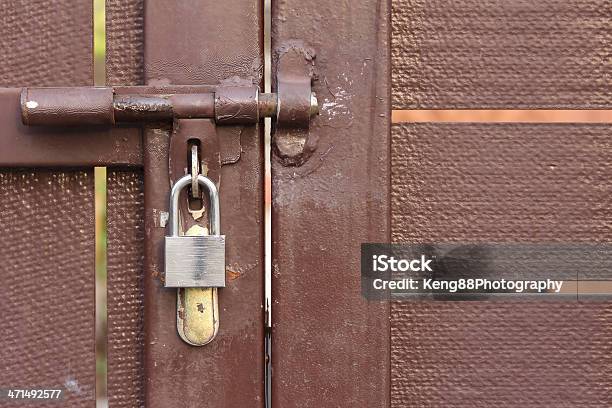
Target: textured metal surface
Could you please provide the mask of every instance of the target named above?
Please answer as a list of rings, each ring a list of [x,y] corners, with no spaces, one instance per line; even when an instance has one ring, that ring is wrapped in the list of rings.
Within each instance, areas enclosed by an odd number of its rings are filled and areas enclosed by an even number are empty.
[[[557,241],[562,240],[585,241],[605,241],[612,236],[612,225],[609,220],[612,165],[612,143],[609,139],[610,127],[606,125],[488,124],[412,124],[393,127],[392,162],[393,228],[394,238],[411,241],[425,238],[436,242],[447,239],[472,241],[476,240]]]
[[[106,85],[139,85],[144,83],[144,4],[145,0],[106,0]]]
[[[467,302],[409,303],[394,304],[392,308],[392,407],[605,407],[610,406],[609,382],[612,376],[612,335],[610,329],[612,314],[612,303],[577,303],[572,301],[532,303]]]
[[[197,0],[179,4],[150,0],[145,0],[145,82],[151,85],[164,83],[181,84],[236,84],[236,77],[241,79],[237,81],[258,84],[263,74],[263,62],[261,52],[261,36],[259,24],[262,4],[255,1],[233,0],[220,4],[211,0]],[[151,18],[159,12],[164,14],[155,23],[155,30],[150,30]],[[200,28],[191,27],[192,22],[200,22]],[[185,39],[197,39],[196,43]]]
[[[2,127],[0,134],[0,166],[9,167],[61,167],[118,165],[129,166],[137,166],[142,165],[142,145],[139,129],[94,127],[78,128],[48,127],[30,127],[22,124],[20,102],[21,88],[0,88],[0,123]]]
[[[0,67],[0,86],[48,86],[91,85],[93,76],[92,57],[92,3],[87,1],[70,2],[62,1],[45,4],[27,0],[8,0],[0,2],[0,53],[2,60]]]
[[[610,127],[605,125],[497,124],[413,124],[394,126],[392,134],[392,239],[396,242],[608,242],[611,236],[612,144],[609,139]],[[393,304],[391,316],[392,406],[447,407],[545,407],[610,406],[609,383],[612,377],[612,330],[612,303],[542,302],[500,302],[410,302]]]
[[[108,368],[107,383],[109,406],[113,408],[126,407],[144,407],[144,400],[143,372],[144,368],[143,355],[144,341],[143,272],[144,201],[142,172],[115,170],[109,169],[107,177],[107,263],[107,280]]]
[[[393,0],[392,65],[393,107],[400,108],[603,108],[612,106],[612,67],[608,61],[612,50],[611,7],[608,0],[551,0],[535,1],[513,0]]]
[[[107,248],[108,270],[107,274],[108,356],[107,390],[110,408],[144,408],[144,267],[144,184],[142,170],[133,172],[109,169],[107,177],[107,211],[108,239]],[[106,0],[106,81],[108,85],[141,85],[143,81],[143,0]],[[141,137],[141,130],[130,130],[133,137]]]
[[[91,171],[12,170],[2,169],[0,173],[0,270],[0,327],[0,382],[3,387],[57,388],[66,390],[67,399],[60,404],[73,407],[94,407],[95,375],[94,336],[94,230],[93,175]],[[0,3],[0,83],[1,87],[87,85],[92,84],[92,3],[62,1],[42,4],[36,2],[11,0]],[[18,157],[27,150],[26,141],[5,139],[20,122],[18,88],[7,106],[3,99],[11,90],[1,92],[1,118],[0,166],[24,163]],[[57,403],[23,402],[13,403],[3,400],[2,407],[26,407],[57,406]],[[54,154],[52,149],[45,154]]]
[[[237,142],[237,162],[220,168],[221,222],[224,234],[231,238],[227,247],[227,287],[219,290],[220,327],[216,339],[205,347],[192,347],[181,340],[176,332],[176,290],[163,288],[163,241],[166,229],[159,225],[160,211],[167,211],[170,182],[168,176],[168,130],[146,130],[145,159],[145,310],[146,404],[148,408],[205,406],[212,407],[243,407],[257,406],[263,404],[263,322],[262,305],[263,283],[263,148],[258,127],[217,127],[220,140],[234,138]],[[237,75],[245,82],[258,84],[263,64],[261,52],[262,3],[254,0],[231,0],[223,2],[204,0],[171,3],[160,0],[148,0],[145,9],[145,76],[148,84],[215,84]]]
[[[62,404],[73,407],[94,407],[95,362],[94,351],[94,273],[93,172],[57,172],[41,170],[0,170],[0,280],[0,326],[2,330],[0,338],[0,382],[4,387],[41,388],[53,388],[65,390],[66,398]],[[37,407],[58,405],[57,403],[23,402],[11,403],[4,401],[1,406]]]
[[[309,137],[318,140],[318,149],[301,168],[286,167],[274,156],[272,164],[273,299],[272,366],[272,403],[274,407],[387,407],[389,403],[389,347],[388,304],[364,301],[360,292],[360,242],[384,242],[389,240],[389,141],[388,48],[389,12],[386,1],[358,0],[343,2],[332,0],[290,0],[281,2],[272,1],[272,49],[290,39],[301,39],[317,50],[316,65],[320,77],[313,87],[321,104],[321,113],[311,123]]]
[[[45,86],[85,86],[93,84],[92,51],[92,3],[63,1],[41,6],[35,2],[23,0],[12,0],[0,2],[0,54],[3,58],[0,67],[0,87]],[[21,124],[19,104],[21,89],[1,89],[0,94],[0,122],[2,126],[0,137],[0,166],[80,166],[103,165],[112,163],[130,165],[142,161],[139,141],[120,131],[111,137],[108,131],[100,129],[98,137],[93,137],[85,143],[74,143],[78,131],[28,129]],[[44,142],[38,139],[46,135]]]

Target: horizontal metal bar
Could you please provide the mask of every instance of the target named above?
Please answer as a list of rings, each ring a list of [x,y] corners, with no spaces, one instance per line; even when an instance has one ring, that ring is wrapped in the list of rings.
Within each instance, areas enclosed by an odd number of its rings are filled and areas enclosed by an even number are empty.
[[[230,125],[246,125],[258,123],[261,117],[276,115],[278,105],[276,94],[260,94],[257,86],[220,86],[203,92],[193,92],[188,87],[184,93],[162,88],[153,93],[149,87],[132,87],[133,93],[119,93],[114,88],[104,87],[23,88],[21,99],[22,118],[23,124],[39,126],[112,125],[117,123],[150,122],[170,121],[176,118],[199,118],[214,119],[217,124]],[[309,118],[309,106],[306,110],[306,123]]]
[[[90,167],[94,166],[139,167],[143,165],[142,138],[142,130],[137,127],[98,126],[78,127],[31,127],[22,125],[20,96],[22,88],[0,88],[0,167]]]
[[[105,88],[88,87],[84,88],[0,88],[0,167],[75,167],[112,166],[143,167],[143,147],[141,123],[166,121],[171,119],[200,117],[213,118],[217,124],[240,125],[254,124],[262,117],[275,115],[278,107],[277,95],[272,93],[257,93],[255,87],[240,87],[200,85],[194,86],[136,86]],[[316,114],[316,99],[312,99],[311,114]],[[117,127],[116,122],[126,124]],[[42,126],[27,126],[23,123]]]

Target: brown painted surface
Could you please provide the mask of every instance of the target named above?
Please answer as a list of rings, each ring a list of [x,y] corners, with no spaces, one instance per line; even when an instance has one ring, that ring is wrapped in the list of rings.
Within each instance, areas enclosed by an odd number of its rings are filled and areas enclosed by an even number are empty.
[[[144,407],[144,277],[143,273],[144,257],[144,186],[142,170],[125,170],[108,168],[107,173],[107,332],[108,366],[107,382],[109,408],[128,407]],[[107,42],[106,79],[107,85],[142,85],[142,60],[142,1],[120,1],[108,0],[106,4]],[[130,139],[142,154],[142,130],[138,128],[125,128],[125,132],[130,132]]]
[[[609,140],[610,127],[606,125],[523,124],[412,124],[393,126],[392,161],[393,226],[394,237],[411,241],[425,238],[436,242],[444,238],[456,240],[577,241],[605,241],[612,236],[612,226],[609,221],[611,207],[610,194],[612,187],[608,177],[612,170],[612,144]]]
[[[1,87],[14,86],[66,86],[93,85],[92,48],[92,3],[85,1],[74,2],[64,1],[54,2],[55,4],[42,4],[26,0],[12,0],[0,2],[0,53],[2,60],[0,67],[0,83]]]
[[[316,136],[309,137],[310,120],[313,115],[311,110],[312,98],[312,84],[316,74],[316,50],[300,40],[291,40],[284,42],[279,41],[275,42],[275,49],[272,57],[274,62],[273,85],[278,96],[278,107],[276,119],[273,123],[272,147],[275,155],[285,166],[299,166],[306,162],[316,149]],[[318,102],[315,110],[318,112]]]
[[[612,145],[609,140],[609,125],[529,124],[412,124],[393,126],[392,138],[392,237],[395,242],[609,242],[611,237]],[[612,378],[612,333],[610,329],[611,302],[452,302],[394,302],[391,315],[392,406],[447,407],[547,407],[606,406],[610,405],[609,384]]]
[[[111,125],[115,123],[113,105],[113,89],[109,87],[55,87],[33,88],[29,87],[23,89],[21,96],[21,103],[22,123],[27,125],[42,126],[73,125],[83,124],[90,125]]]
[[[316,64],[319,76],[314,88],[322,107],[320,116],[311,124],[309,137],[317,141],[317,149],[302,167],[286,167],[274,156],[272,165],[273,251],[273,297],[272,402],[275,407],[386,407],[389,403],[389,345],[388,304],[365,301],[360,294],[359,250],[361,242],[384,242],[389,240],[389,141],[387,134],[390,117],[388,87],[388,10],[386,1],[359,0],[343,3],[335,1],[292,0],[273,3],[272,35],[273,49],[288,39],[300,39],[317,50]]]
[[[220,173],[221,231],[228,237],[226,257],[229,277],[226,288],[220,290],[220,329],[217,338],[209,345],[199,348],[189,346],[178,337],[176,329],[176,289],[165,289],[161,281],[163,260],[162,252],[165,229],[159,226],[160,211],[167,211],[170,182],[167,151],[169,140],[169,130],[147,130],[145,148],[145,317],[145,399],[147,407],[194,407],[204,405],[210,407],[251,407],[263,405],[263,319],[262,306],[263,284],[263,191],[263,156],[260,132],[256,127],[218,129],[221,139],[236,137],[238,163],[222,166]],[[145,78],[148,84],[215,84],[234,76],[240,76],[244,83],[259,83],[263,64],[260,43],[262,22],[260,2],[251,0],[232,0],[220,3],[212,1],[196,1],[185,3],[170,3],[158,0],[150,0],[145,3]]]
[[[2,328],[0,339],[0,382],[4,387],[27,388],[51,388],[64,390],[66,398],[62,404],[77,407],[93,407],[95,378],[94,335],[94,237],[93,172],[87,171],[55,172],[51,170],[4,170],[0,170],[0,200],[2,207],[0,214],[0,277],[3,283],[0,288],[0,324]],[[56,406],[57,402],[2,402],[3,407],[13,406],[20,407]]]
[[[143,349],[144,335],[143,277],[144,201],[142,172],[109,169],[107,179],[107,246],[108,250],[107,283],[107,328],[108,354],[107,361],[108,371],[107,378],[108,399],[110,408],[123,407],[144,407]]]
[[[139,133],[136,129],[88,126],[67,128],[63,127],[48,127],[44,126],[34,127],[22,125],[20,101],[21,88],[2,88],[0,92],[0,122],[2,126],[2,137],[0,137],[0,166],[17,167],[74,167],[79,166],[88,167],[109,165],[132,166],[142,166],[142,147]],[[1,85],[12,86],[28,85],[24,81]]]
[[[394,108],[448,109],[453,108],[569,108],[609,108],[612,103],[612,68],[608,62],[611,49],[610,27],[610,3],[606,0],[550,0],[530,1],[508,0],[393,0],[392,80]]]
[[[106,20],[106,85],[140,85],[144,83],[144,0],[106,0],[105,14]]]
[[[50,170],[10,170],[0,169],[0,242],[0,277],[3,283],[0,290],[0,324],[2,331],[0,338],[0,382],[3,387],[56,388],[65,390],[66,398],[61,404],[73,407],[94,407],[95,375],[94,336],[94,232],[93,173],[89,170],[54,171]],[[3,59],[0,65],[0,87],[88,85],[92,83],[92,49],[91,2],[75,2],[62,1],[46,4],[24,1],[12,1],[0,3],[0,53]],[[29,165],[27,139],[13,139],[12,130],[20,123],[18,89],[13,95],[9,90],[0,92],[2,137],[0,144],[0,167]],[[24,402],[12,403],[5,401],[1,405],[23,407],[56,406],[57,403]],[[37,156],[42,157],[42,149],[34,149]]]

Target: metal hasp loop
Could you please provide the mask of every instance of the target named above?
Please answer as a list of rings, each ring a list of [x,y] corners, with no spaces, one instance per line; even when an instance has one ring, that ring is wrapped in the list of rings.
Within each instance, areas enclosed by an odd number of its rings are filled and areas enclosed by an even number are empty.
[[[218,189],[213,181],[206,177],[198,174],[197,181],[199,185],[206,187],[210,199],[209,224],[211,235],[220,235],[220,220],[219,197]],[[170,233],[171,236],[179,236],[179,197],[182,190],[184,188],[191,184],[192,179],[192,175],[190,174],[183,177],[176,182],[172,188],[170,196],[170,211],[169,215]]]
[[[169,221],[170,235],[165,237],[165,287],[186,288],[198,288],[225,287],[225,236],[220,235],[220,214],[218,189],[213,181],[202,175],[197,176],[198,183],[206,189],[210,200],[209,219],[211,235],[179,236],[180,229],[179,216],[179,197],[182,189],[191,184],[192,176],[189,174],[178,180],[171,190],[169,208]]]
[[[274,130],[273,143],[274,151],[281,164],[287,166],[299,166],[305,163],[316,149],[316,140],[309,137],[311,118],[319,113],[318,102],[312,88],[312,84],[316,77],[314,60],[316,55],[314,49],[306,45],[301,41],[290,41],[279,46],[275,51],[276,69],[276,84],[278,100],[276,112],[277,116]]]

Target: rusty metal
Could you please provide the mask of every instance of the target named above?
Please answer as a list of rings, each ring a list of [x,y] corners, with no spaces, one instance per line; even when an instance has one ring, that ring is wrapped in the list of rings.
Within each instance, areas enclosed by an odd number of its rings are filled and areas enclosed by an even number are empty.
[[[197,144],[192,141],[189,143],[190,159],[189,163],[191,167],[191,171],[190,173],[192,177],[190,189],[190,198],[199,198],[201,197],[199,184],[197,178],[201,174],[199,149]]]
[[[136,128],[110,127],[90,126],[85,129],[81,128],[49,127],[36,127],[24,126],[21,122],[20,88],[2,88],[0,92],[0,121],[2,128],[0,135],[0,167],[74,167],[109,166],[140,167],[143,163],[141,130]]]
[[[240,158],[238,164],[219,166],[222,223],[225,234],[233,238],[227,246],[227,288],[219,292],[219,308],[224,315],[216,339],[209,347],[198,348],[190,346],[181,340],[171,322],[176,319],[176,291],[162,288],[163,254],[160,250],[164,229],[159,226],[159,213],[167,210],[170,167],[167,147],[170,143],[170,125],[165,131],[148,129],[143,139],[145,154],[145,221],[147,236],[145,243],[145,378],[145,403],[148,408],[176,406],[178,394],[188,396],[189,401],[181,400],[177,404],[186,406],[193,401],[211,407],[247,407],[263,400],[263,317],[261,311],[263,288],[263,190],[263,145],[258,126],[224,126],[216,128],[219,157],[229,163]],[[237,75],[258,86],[261,62],[261,3],[254,0],[230,0],[218,2],[200,0],[170,3],[160,0],[147,0],[145,10],[145,79],[150,84],[161,84],[165,87],[206,83],[219,84]],[[181,165],[174,159],[170,166],[186,167],[188,154],[184,152]],[[214,123],[207,119],[190,119],[185,121],[206,121],[214,129]],[[201,142],[202,155],[205,160],[207,147]],[[187,129],[178,119],[179,128]],[[226,141],[232,141],[231,146],[223,146]],[[219,38],[223,38],[223,46],[219,46]],[[184,38],[198,38],[195,42]],[[215,34],[210,36],[212,26]]]
[[[320,114],[310,125],[308,137],[302,156],[311,155],[300,167],[285,167],[288,158],[279,157],[280,147],[278,129],[275,136],[277,157],[272,160],[272,230],[273,278],[272,407],[311,407],[324,406],[390,407],[389,304],[365,301],[360,292],[360,243],[365,242],[390,242],[390,213],[389,60],[389,1],[355,0],[345,3],[332,0],[287,0],[272,2],[272,48],[283,51],[287,40],[300,38],[317,50],[317,68],[319,79],[313,83],[321,108]],[[314,68],[308,52],[294,45],[289,56],[306,69]]]
[[[202,94],[175,94],[169,97],[173,109],[175,118],[213,118],[215,114],[215,95],[219,92],[219,88],[214,94],[210,93]]]
[[[92,87],[66,87],[62,88],[24,88],[21,97],[22,123],[28,125],[70,126],[84,123],[92,125],[107,124],[114,124],[113,103],[113,92],[112,88]]]
[[[217,86],[212,93],[193,93],[188,87],[185,94],[173,93],[168,89],[161,88],[159,93],[145,93],[150,87],[142,87],[141,91],[136,87],[132,87],[133,94],[119,93],[112,87],[23,88],[21,98],[22,124],[36,126],[114,125],[116,123],[160,122],[180,118],[213,118],[218,125],[254,125],[263,117],[275,117],[281,127],[307,127],[311,117],[317,111],[316,98],[312,94],[310,82],[298,74],[294,75],[288,70],[283,70],[279,95],[260,93],[256,86]]]
[[[196,174],[200,173],[219,183],[219,170],[221,166],[221,151],[218,133],[213,121],[209,119],[175,119],[173,126],[173,133],[170,141],[169,164],[170,179],[174,180],[190,173],[189,169],[195,166],[201,169]],[[192,186],[191,194],[183,193],[180,202],[180,213],[185,214],[190,213],[192,219],[184,216],[182,221],[184,230],[189,229],[194,221],[198,221],[206,211],[206,204],[200,193],[194,194]],[[198,156],[194,162],[192,148],[197,148]]]
[[[293,128],[307,128],[310,121],[312,97],[312,82],[314,78],[314,62],[316,55],[314,49],[299,41],[292,41],[279,46],[276,50],[275,60],[276,64],[276,83],[279,105],[277,109],[277,125]]]
[[[215,94],[215,120],[217,124],[233,124],[244,125],[258,123],[260,117],[258,100],[259,94],[257,88],[250,87],[226,86],[219,89]],[[264,99],[274,98],[274,95],[270,95]],[[268,106],[265,104],[266,110]]]
[[[278,98],[276,94],[272,93],[260,93],[258,102],[260,114],[264,117],[273,117],[277,110]]]
[[[167,98],[159,96],[135,95],[120,95],[113,99],[111,103],[113,114],[112,120],[105,124],[114,124],[116,119],[117,122],[144,122],[148,121],[153,122],[171,120],[174,116],[174,111],[171,101]],[[60,109],[58,106],[54,109]],[[80,124],[88,124],[84,122]]]
[[[276,85],[278,97],[277,116],[274,130],[273,145],[277,156],[285,166],[299,166],[305,163],[316,149],[316,141],[309,138],[310,119],[319,113],[317,97],[312,90],[312,83],[316,76],[314,64],[316,55],[314,49],[306,45],[301,41],[291,40],[276,46],[275,57]]]

